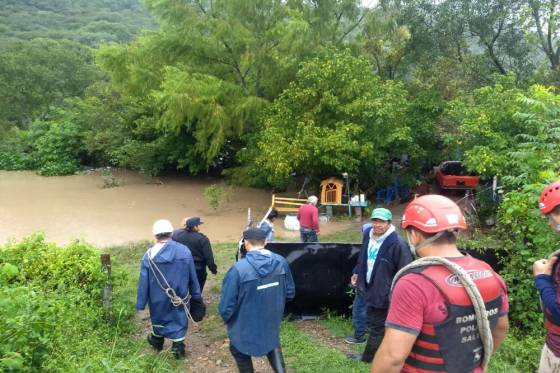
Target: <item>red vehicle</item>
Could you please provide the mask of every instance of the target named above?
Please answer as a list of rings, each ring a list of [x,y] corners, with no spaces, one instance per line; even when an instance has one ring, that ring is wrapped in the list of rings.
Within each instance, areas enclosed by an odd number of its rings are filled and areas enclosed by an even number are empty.
[[[436,179],[440,188],[445,189],[475,189],[479,182],[480,177],[474,173],[469,172],[460,161],[444,161],[436,168]]]

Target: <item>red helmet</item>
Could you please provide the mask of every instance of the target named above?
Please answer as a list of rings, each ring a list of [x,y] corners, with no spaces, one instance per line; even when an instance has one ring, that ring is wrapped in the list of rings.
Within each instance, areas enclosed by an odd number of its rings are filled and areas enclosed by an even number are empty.
[[[541,214],[547,214],[551,212],[556,206],[560,205],[560,181],[556,181],[545,187],[541,193],[539,200],[539,209]]]
[[[405,209],[401,225],[404,230],[410,226],[414,227],[426,233],[437,233],[443,231],[454,229],[468,229],[463,215],[458,205],[448,198],[440,195],[424,195],[410,202]]]

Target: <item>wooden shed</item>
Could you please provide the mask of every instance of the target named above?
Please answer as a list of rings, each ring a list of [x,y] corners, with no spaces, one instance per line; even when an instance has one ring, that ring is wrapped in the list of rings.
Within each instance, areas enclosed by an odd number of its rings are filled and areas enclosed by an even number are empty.
[[[321,181],[320,185],[321,189],[321,196],[320,200],[322,205],[329,204],[342,204],[342,195],[344,182],[340,179],[332,177]]]

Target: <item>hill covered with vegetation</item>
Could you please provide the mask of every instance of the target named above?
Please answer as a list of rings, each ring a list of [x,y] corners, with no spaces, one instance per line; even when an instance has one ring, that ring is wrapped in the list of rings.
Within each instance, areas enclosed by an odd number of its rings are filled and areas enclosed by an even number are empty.
[[[97,46],[103,43],[112,42],[128,42],[138,35],[140,30],[157,28],[155,21],[138,0],[3,0],[0,9],[0,50],[12,42],[20,40],[29,40],[35,38],[66,39],[75,41],[90,46]]]

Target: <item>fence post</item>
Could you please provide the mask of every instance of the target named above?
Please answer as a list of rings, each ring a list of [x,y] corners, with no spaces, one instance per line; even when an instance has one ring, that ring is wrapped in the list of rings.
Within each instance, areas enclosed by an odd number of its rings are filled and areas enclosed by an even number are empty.
[[[110,254],[101,254],[100,259],[101,257],[101,268],[102,272],[106,272],[107,276],[107,280],[103,289],[103,307],[111,319],[112,313],[112,290],[111,267],[111,259]]]

